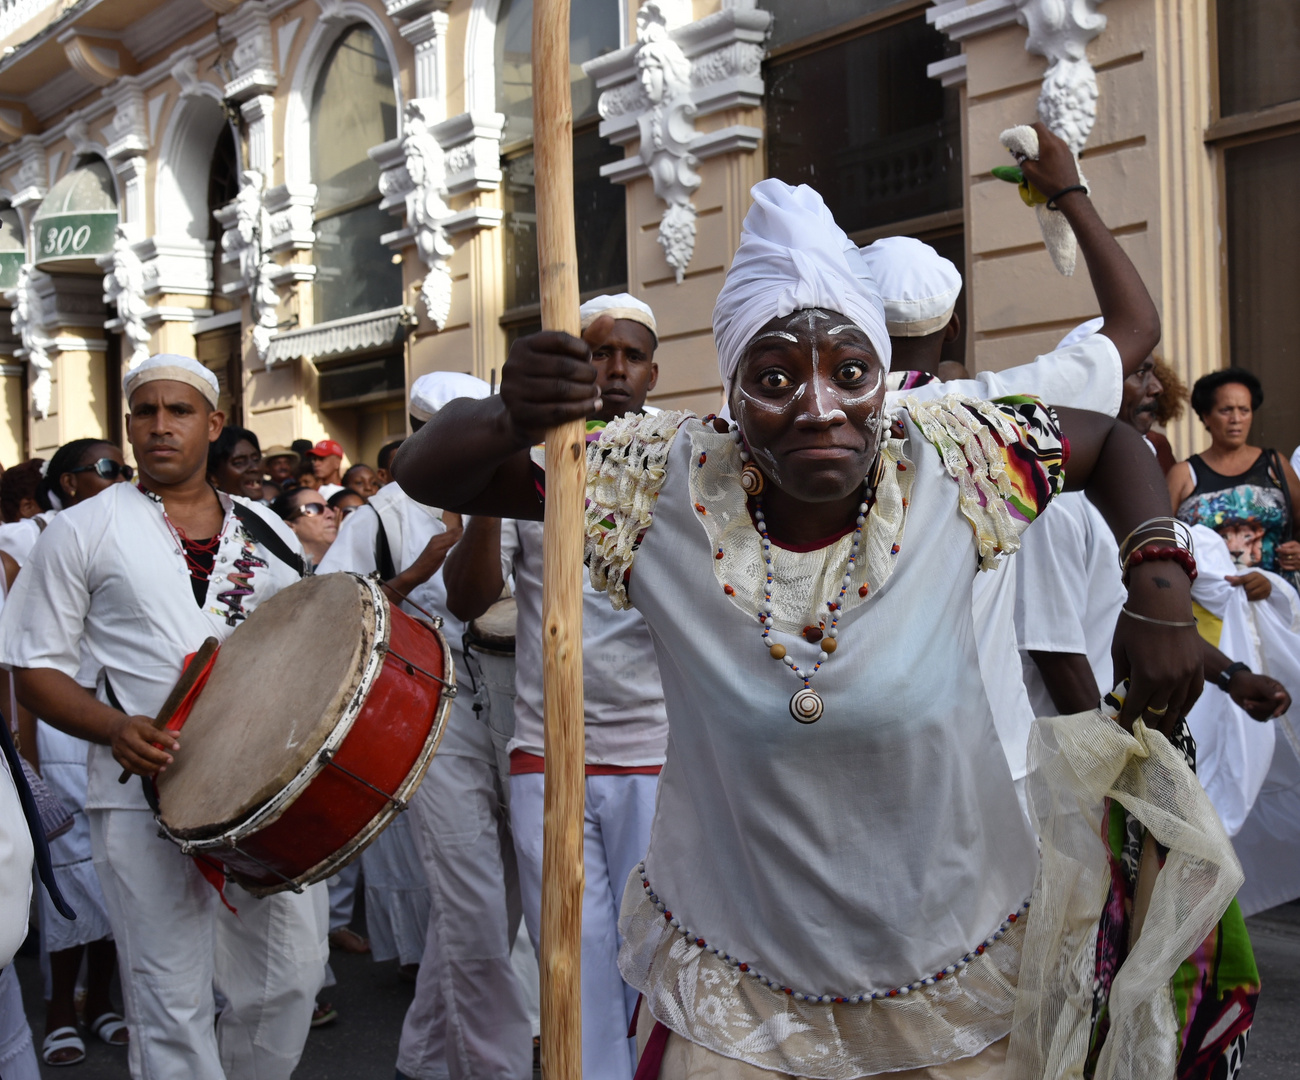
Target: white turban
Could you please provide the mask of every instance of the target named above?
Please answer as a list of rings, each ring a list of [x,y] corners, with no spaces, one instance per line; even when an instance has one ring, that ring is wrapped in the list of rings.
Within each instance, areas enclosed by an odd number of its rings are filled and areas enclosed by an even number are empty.
[[[880,239],[860,251],[877,283],[882,297],[889,335],[896,337],[916,337],[929,335],[943,329],[951,319],[962,285],[962,277],[956,266],[929,245],[912,237],[893,236]]]
[[[1085,322],[1076,327],[1064,336],[1055,348],[1061,350],[1076,344],[1096,334],[1102,329],[1104,322],[1103,317],[1096,317]]]
[[[765,179],[750,189],[754,202],[744,220],[739,246],[714,307],[713,321],[715,342],[723,384],[728,398],[743,351],[761,327],[774,318],[786,316],[798,310],[818,308],[843,314],[865,332],[887,372],[892,353],[879,291],[858,249],[838,226],[818,193],[804,184],[794,188],[777,179]]]
[[[617,320],[624,319],[636,322],[647,327],[657,339],[657,328],[653,311],[647,304],[628,293],[599,295],[580,306],[581,329],[585,331],[601,316],[610,316]]]
[[[489,384],[472,375],[456,372],[432,372],[418,377],[411,386],[409,405],[409,414],[417,420],[425,422],[450,401],[459,398],[470,398],[481,399],[490,396]]]
[[[177,354],[155,354],[142,361],[139,365],[125,373],[122,383],[124,399],[129,403],[134,390],[147,383],[160,380],[176,381],[191,386],[200,392],[213,409],[217,408],[219,397],[219,383],[215,374],[193,358]]]

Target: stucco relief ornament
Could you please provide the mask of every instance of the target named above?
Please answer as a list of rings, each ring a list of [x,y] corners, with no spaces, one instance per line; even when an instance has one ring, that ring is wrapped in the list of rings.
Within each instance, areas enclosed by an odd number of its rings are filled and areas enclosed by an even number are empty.
[[[49,413],[52,392],[51,373],[52,362],[48,352],[54,342],[44,333],[44,323],[41,315],[42,302],[34,282],[32,264],[23,263],[14,291],[14,307],[11,314],[11,324],[22,343],[23,350],[34,374],[31,384],[31,397],[34,410],[38,418],[46,418]]]
[[[276,266],[266,250],[265,240],[270,231],[264,200],[264,179],[260,171],[249,169],[242,173],[240,190],[235,200],[235,223],[232,236],[229,232],[226,237],[233,240],[239,263],[241,280],[248,291],[253,325],[252,338],[258,358],[265,362],[271,338],[277,327],[278,293],[272,276]]]
[[[445,163],[443,150],[431,132],[422,102],[417,99],[408,103],[405,112],[405,126],[402,144],[411,188],[405,196],[407,222],[413,232],[419,255],[427,271],[420,290],[426,311],[437,329],[441,332],[449,318],[452,295],[452,277],[449,264],[454,251],[442,224],[451,215],[445,199]]]
[[[143,264],[133,248],[126,228],[120,224],[117,228],[109,266],[104,278],[104,300],[117,311],[123,334],[129,347],[128,368],[133,369],[150,355],[150,335],[143,319],[150,308],[145,299],[145,276]]]
[[[650,106],[638,118],[640,141],[639,153],[653,181],[656,196],[666,203],[657,239],[680,285],[693,254],[696,236],[696,209],[690,199],[702,182],[694,167],[699,163],[689,149],[696,136],[694,121],[696,107],[691,99],[691,62],[668,34],[669,13],[661,8],[659,0],[647,0],[637,13],[639,47],[635,58],[639,84]]]

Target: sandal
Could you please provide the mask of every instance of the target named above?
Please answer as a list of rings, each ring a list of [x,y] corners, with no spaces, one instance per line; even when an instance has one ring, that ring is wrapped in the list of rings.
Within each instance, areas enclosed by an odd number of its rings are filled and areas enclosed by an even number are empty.
[[[313,1011],[310,1025],[313,1029],[329,1025],[338,1019],[339,1015],[338,1011],[332,1004],[318,1001]]]
[[[67,1026],[57,1029],[45,1036],[42,1045],[42,1057],[46,1065],[57,1067],[79,1064],[86,1059],[86,1048],[75,1027]],[[75,1050],[76,1054],[72,1057],[55,1060],[55,1055],[67,1050]]]
[[[109,1046],[122,1047],[129,1044],[129,1037],[128,1028],[122,1016],[110,1011],[102,1014],[88,1025],[91,1032]]]
[[[328,935],[330,944],[346,952],[354,954],[365,954],[370,952],[371,948],[369,941],[364,937],[346,926],[332,931]]]

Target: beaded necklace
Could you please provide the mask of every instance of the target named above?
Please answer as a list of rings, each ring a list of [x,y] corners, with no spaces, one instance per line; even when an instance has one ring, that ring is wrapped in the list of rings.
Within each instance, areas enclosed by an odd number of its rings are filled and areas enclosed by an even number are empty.
[[[184,559],[190,576],[197,581],[205,582],[209,580],[222,534],[222,530],[206,541],[192,541],[182,528],[174,523],[167,514],[162,500],[141,484],[137,484],[138,490],[158,502],[164,521],[171,533]]]

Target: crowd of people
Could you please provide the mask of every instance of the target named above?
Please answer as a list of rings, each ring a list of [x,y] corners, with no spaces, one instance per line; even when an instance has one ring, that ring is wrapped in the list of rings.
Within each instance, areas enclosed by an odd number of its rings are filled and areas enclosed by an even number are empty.
[[[331,1023],[329,948],[395,961],[414,989],[399,1043],[375,1073],[405,1080],[526,1080],[535,1070],[546,763],[542,645],[544,431],[568,420],[587,420],[588,472],[582,638],[586,760],[581,975],[582,1075],[589,1080],[894,1076],[907,1080],[1032,1076],[1068,1042],[1088,1075],[1108,1076],[1125,1053],[1182,1080],[1237,1074],[1260,987],[1242,915],[1300,896],[1300,748],[1287,715],[1300,675],[1300,489],[1293,461],[1248,441],[1264,390],[1250,372],[1230,367],[1185,387],[1158,353],[1159,317],[1140,276],[1094,210],[1065,146],[1040,126],[1041,156],[1022,167],[1074,229],[1101,311],[1046,354],[1000,372],[970,375],[942,353],[959,332],[960,271],[926,244],[904,237],[853,246],[812,189],[760,182],[713,316],[724,401],[715,417],[652,409],[659,330],[651,307],[627,293],[584,303],[581,338],[544,331],[515,341],[497,393],[468,374],[427,373],[409,389],[410,436],[349,467],[338,441],[267,446],[217,412],[217,379],[190,357],[151,356],[123,379],[131,460],[102,439],[78,439],[0,475],[0,699],[11,784],[0,800],[30,789],[69,820],[30,838],[41,880],[33,920],[46,970],[45,1063],[78,1064],[89,1036],[121,1048],[134,1078],[290,1077],[313,1026]],[[260,603],[307,574],[377,574],[392,604],[437,615],[460,682],[436,756],[405,813],[328,883],[259,898],[226,881],[224,892],[156,830],[141,782],[184,753],[185,735],[149,723],[203,637],[228,638]],[[1184,854],[1118,796],[1097,807],[1110,866],[1093,910],[1080,917],[1083,892],[1034,887],[1062,835],[1063,781],[1051,765],[1078,737],[1098,772],[1160,767],[1166,808],[1209,800],[1246,873],[1239,900],[1224,900],[1160,980],[1169,990],[1135,1006],[1118,978],[1137,934],[1178,940],[1160,912],[1197,908],[1207,891],[1146,909],[1145,866]],[[32,1080],[38,1068],[12,965],[0,971],[0,1076]],[[514,604],[513,684],[503,706],[475,649],[503,604]],[[1078,976],[1048,993],[1039,931],[1090,926]],[[1161,432],[1190,403],[1211,446],[1179,463]],[[28,889],[0,884],[5,916],[27,905]],[[1168,1004],[1169,1022],[1134,1026],[1151,999]],[[356,890],[365,890],[365,933],[353,927]],[[116,966],[126,1015],[110,997]]]

